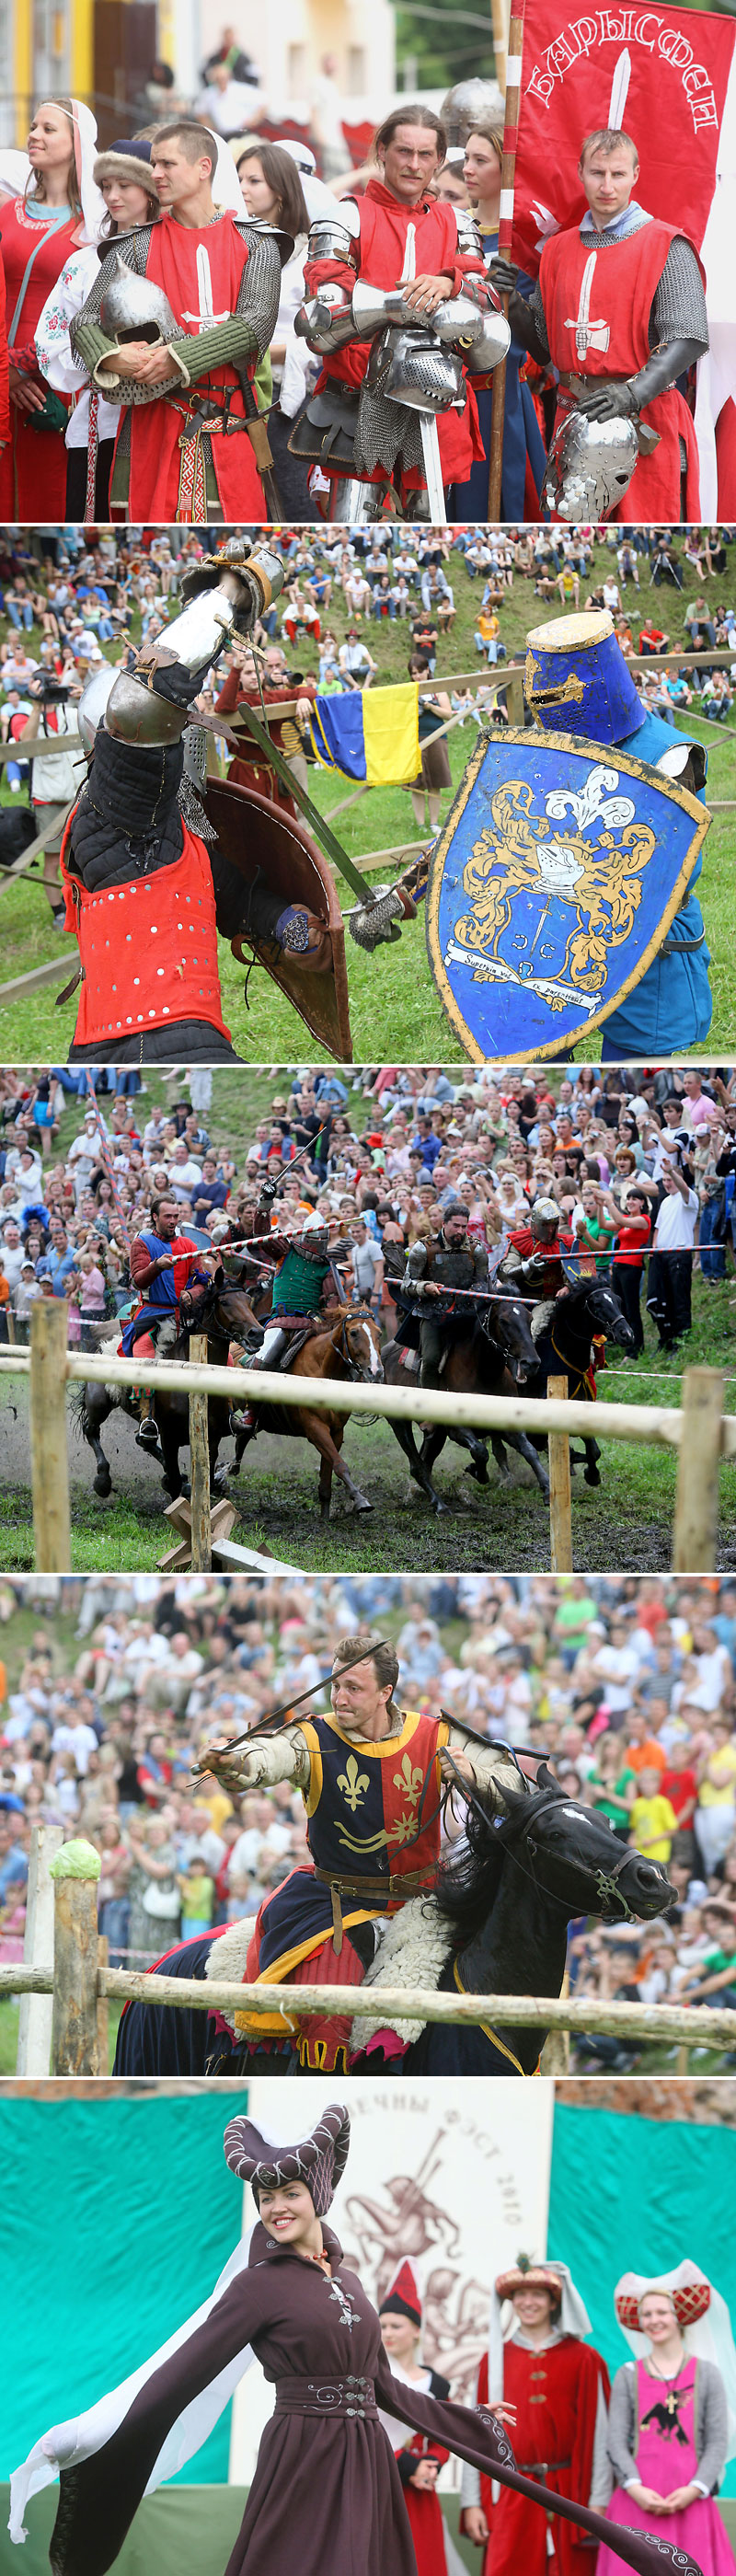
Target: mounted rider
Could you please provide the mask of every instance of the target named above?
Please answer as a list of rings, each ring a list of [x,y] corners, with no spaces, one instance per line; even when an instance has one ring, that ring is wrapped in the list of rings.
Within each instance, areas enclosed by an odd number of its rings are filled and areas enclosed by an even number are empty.
[[[534,1202],[527,1222],[512,1230],[498,1269],[499,1282],[512,1284],[518,1294],[535,1298],[538,1302],[531,1317],[531,1329],[534,1340],[550,1321],[557,1297],[565,1293],[576,1266],[571,1260],[575,1247],[575,1235],[561,1227],[559,1210],[553,1199],[541,1198]]]
[[[412,1322],[419,1318],[420,1383],[424,1386],[437,1386],[443,1358],[449,1348],[470,1331],[476,1309],[470,1301],[473,1290],[488,1291],[489,1275],[487,1250],[473,1241],[468,1234],[469,1209],[463,1201],[451,1201],[437,1237],[428,1243],[420,1239],[410,1247],[401,1288],[401,1305],[411,1300],[409,1321],[401,1326],[396,1337],[401,1344],[417,1347],[416,1326],[412,1334]],[[426,1311],[431,1300],[432,1314]]]
[[[141,1293],[139,1303],[127,1321],[120,1346],[125,1357],[135,1356],[136,1344],[144,1337],[160,1359],[172,1353],[181,1327],[181,1298],[194,1287],[204,1290],[220,1265],[219,1257],[205,1254],[201,1247],[179,1230],[179,1207],[174,1193],[163,1193],[151,1200],[151,1228],[142,1230],[131,1240],[129,1266],[133,1287]],[[153,1412],[153,1390],[146,1390],[141,1401],[145,1407],[136,1436],[137,1444],[155,1451],[158,1447],[158,1434]]]
[[[288,1981],[359,1986],[374,1954],[373,1923],[433,1889],[439,1864],[443,1784],[453,1776],[447,1753],[464,1780],[493,1796],[504,1813],[504,1789],[524,1793],[525,1784],[509,1749],[469,1740],[462,1726],[403,1708],[394,1697],[400,1668],[393,1647],[365,1632],[339,1640],[333,1659],[332,1715],[307,1718],[227,1754],[220,1745],[202,1753],[200,1764],[234,1795],[287,1780],[303,1792],[309,1859],[263,1900],[254,1926],[232,1925],[216,1944],[212,1974],[267,1985]],[[345,2064],[351,2009],[342,2018],[311,2016],[301,2024],[244,2010],[234,2018],[245,2059],[264,2040],[297,2047],[302,2065],[327,2072]]]
[[[315,1212],[305,1218],[299,1233],[271,1230],[272,1204],[279,1185],[277,1180],[266,1180],[261,1187],[253,1239],[264,1236],[264,1256],[275,1265],[270,1317],[259,1352],[249,1363],[254,1369],[269,1370],[279,1365],[298,1335],[300,1344],[316,1326],[326,1281],[332,1278],[337,1288],[335,1265],[339,1257],[348,1255],[352,1248],[348,1238],[341,1238],[330,1246],[330,1224]],[[252,1404],[232,1415],[235,1429],[252,1434],[256,1426],[256,1412]],[[250,1255],[246,1267],[259,1267],[257,1255]]]

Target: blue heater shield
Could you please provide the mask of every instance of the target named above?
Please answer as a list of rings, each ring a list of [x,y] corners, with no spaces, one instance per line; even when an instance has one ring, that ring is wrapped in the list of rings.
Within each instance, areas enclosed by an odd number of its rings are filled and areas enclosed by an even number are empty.
[[[710,822],[709,814],[694,796],[614,744],[606,746],[551,732],[510,730],[479,740],[430,863],[426,924],[431,972],[448,1016],[467,1055],[474,1060],[536,1061],[553,1055],[602,1023],[639,981],[655,956],[688,890]]]

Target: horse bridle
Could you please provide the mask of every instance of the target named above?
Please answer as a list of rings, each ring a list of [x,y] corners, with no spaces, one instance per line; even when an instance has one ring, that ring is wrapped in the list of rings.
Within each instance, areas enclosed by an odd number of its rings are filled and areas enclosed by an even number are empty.
[[[345,1365],[348,1376],[354,1382],[370,1383],[372,1373],[369,1369],[360,1367],[351,1357],[347,1344],[347,1329],[349,1323],[370,1320],[370,1309],[364,1306],[349,1309],[342,1317],[340,1337],[336,1347]]]
[[[446,1756],[454,1773],[456,1784],[487,1832],[490,1823],[512,1863],[536,1886],[538,1882],[532,1870],[526,1869],[513,1848],[511,1837],[525,1842],[531,1858],[536,1860],[538,1852],[534,1839],[534,1829],[540,1817],[560,1805],[560,1791],[555,1790],[536,1795],[533,1800],[533,1813],[524,1818],[514,1815],[489,1819],[477,1796],[464,1779],[446,1747]],[[634,1922],[638,1919],[628,1903],[618,1882],[630,1855],[626,1845],[608,1872],[602,1868],[585,1873],[592,1878],[602,1911],[608,1899],[621,1906],[621,1920]],[[558,1905],[569,1916],[569,1903],[546,1890],[548,1900]]]

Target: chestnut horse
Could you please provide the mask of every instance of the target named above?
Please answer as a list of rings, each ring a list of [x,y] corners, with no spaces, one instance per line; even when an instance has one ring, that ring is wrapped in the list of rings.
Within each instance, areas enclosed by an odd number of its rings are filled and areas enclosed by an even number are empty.
[[[288,1376],[305,1382],[305,1402],[298,1405],[270,1403],[258,1407],[254,1429],[237,1431],[233,1473],[238,1473],[243,1452],[252,1438],[262,1432],[306,1438],[317,1451],[321,1462],[318,1488],[321,1518],[329,1519],[333,1473],[338,1475],[357,1512],[369,1512],[374,1506],[355,1483],[341,1454],[347,1416],[309,1406],[308,1385],[322,1378],[380,1382],[383,1378],[379,1329],[368,1307],[343,1304],[330,1309],[330,1321],[315,1329],[285,1365]],[[218,1471],[218,1482],[226,1482],[226,1472]]]

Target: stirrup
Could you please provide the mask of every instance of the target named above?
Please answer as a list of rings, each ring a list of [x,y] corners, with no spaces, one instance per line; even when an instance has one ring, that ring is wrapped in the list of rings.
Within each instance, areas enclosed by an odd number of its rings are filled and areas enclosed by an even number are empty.
[[[151,1416],[146,1416],[141,1422],[135,1435],[136,1444],[148,1449],[159,1451],[159,1438],[157,1425]]]
[[[231,1407],[229,1418],[229,1428],[231,1432],[236,1434],[252,1432],[255,1428],[255,1409],[251,1403],[241,1409]]]

